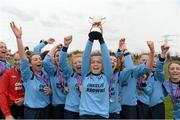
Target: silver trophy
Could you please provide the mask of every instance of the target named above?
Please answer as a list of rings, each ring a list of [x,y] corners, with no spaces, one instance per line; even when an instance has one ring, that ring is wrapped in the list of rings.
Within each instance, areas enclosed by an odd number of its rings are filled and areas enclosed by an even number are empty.
[[[91,29],[89,35],[90,39],[97,40],[101,39],[102,37],[102,32],[100,28],[97,26],[104,24],[105,23],[105,19],[107,18],[104,17],[89,17],[89,22],[93,25],[97,25]]]

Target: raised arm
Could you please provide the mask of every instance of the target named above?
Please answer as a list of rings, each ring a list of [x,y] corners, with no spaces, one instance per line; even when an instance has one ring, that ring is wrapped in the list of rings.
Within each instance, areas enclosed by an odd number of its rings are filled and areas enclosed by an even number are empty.
[[[149,59],[147,60],[145,64],[141,64],[135,67],[134,72],[134,77],[137,78],[143,75],[144,74],[145,74],[151,71],[149,70],[152,70],[154,61],[154,52],[155,54],[154,46],[154,42],[152,41],[147,41],[147,44],[150,50],[150,52]]]
[[[119,45],[118,49],[116,53],[116,57],[123,57],[123,51],[126,50],[125,39],[126,38],[121,38],[119,41]]]
[[[41,40],[41,41],[38,45],[34,47],[34,51],[32,51],[36,54],[40,54],[42,49],[48,44],[53,44],[55,40],[54,38],[49,38],[47,41],[43,40]]]
[[[112,70],[112,66],[110,57],[108,49],[103,39],[101,41],[100,39],[101,42],[100,43],[102,58],[104,70],[104,74],[108,77],[108,80],[111,80],[112,76],[112,72],[113,74]]]
[[[102,59],[104,71],[104,73],[110,82],[111,78],[112,80],[112,75],[113,73],[111,60],[110,56],[109,51],[103,38],[103,37],[99,39],[100,47],[101,49]],[[101,24],[98,26],[100,28],[101,32],[102,34],[103,32],[103,28]]]
[[[22,31],[21,27],[19,28],[16,26],[14,22],[11,22],[10,25],[11,28],[14,33],[15,36],[17,41],[18,52],[21,60],[20,63],[20,68],[22,75],[22,79],[24,82],[30,78],[32,74],[32,72],[31,72],[29,63],[25,53],[22,41]]]
[[[164,43],[161,47],[161,56],[160,54],[161,58],[165,59],[170,47],[169,45],[165,44]]]
[[[121,50],[124,56],[125,68],[130,69],[128,68],[133,68],[134,66],[134,65],[131,55],[128,50],[126,46],[125,39],[126,38],[121,38],[119,42],[119,46],[120,52]]]
[[[90,57],[93,44],[93,40],[89,38],[89,39],[86,44],[85,50],[83,55],[82,64],[82,76],[86,76],[88,74],[89,70]]]
[[[72,66],[71,68],[68,63],[67,51],[69,46],[72,41],[72,35],[68,35],[70,36],[66,36],[64,39],[64,45],[60,53],[59,58],[59,64],[60,64],[63,71],[66,76],[70,77],[70,76],[73,72]]]
[[[146,65],[147,65],[148,68],[152,69],[153,68],[154,58],[155,51],[154,46],[154,42],[152,41],[147,41],[147,44],[150,50],[149,60],[148,60]]]
[[[161,54],[158,60],[157,61],[155,69],[155,73],[156,79],[157,77],[159,81],[163,82],[164,80],[164,64],[167,53],[170,47],[166,44],[163,44],[161,47]]]
[[[138,79],[139,77],[151,71],[153,67],[154,59],[154,51],[155,53],[154,46],[154,42],[152,41],[147,41],[147,44],[150,50],[150,53],[149,58],[146,62],[146,63],[138,65],[134,68],[133,72],[133,76]]]
[[[57,44],[59,45],[54,46],[48,53],[45,57],[43,61],[43,66],[46,71],[49,75],[54,75],[54,74],[57,70],[57,68],[55,64],[53,64],[53,59],[56,52],[57,51],[58,51],[62,48],[62,44]]]
[[[22,40],[22,28],[21,27],[19,28],[16,26],[14,22],[11,22],[10,25],[11,28],[14,33],[15,37],[16,37],[18,50],[20,57],[20,59],[22,59],[26,58],[26,56],[23,45]]]

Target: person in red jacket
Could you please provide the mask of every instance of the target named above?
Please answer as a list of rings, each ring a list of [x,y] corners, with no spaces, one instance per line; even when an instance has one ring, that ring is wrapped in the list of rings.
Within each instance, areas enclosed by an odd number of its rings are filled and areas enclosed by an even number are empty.
[[[10,68],[10,69],[5,71],[0,79],[0,107],[4,115],[5,119],[13,119],[22,118],[23,116],[23,108],[24,94],[24,90],[22,85],[20,69],[20,65],[19,64],[20,58],[18,53],[15,53],[13,58],[14,60],[14,67]]]

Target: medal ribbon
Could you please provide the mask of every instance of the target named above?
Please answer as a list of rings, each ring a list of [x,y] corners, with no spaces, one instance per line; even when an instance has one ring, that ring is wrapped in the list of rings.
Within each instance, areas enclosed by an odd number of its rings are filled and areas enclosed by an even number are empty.
[[[78,85],[77,88],[79,93],[81,93],[80,88],[80,86],[82,83],[80,79],[78,74],[76,72],[76,76],[75,77]]]
[[[34,72],[37,77],[41,78],[42,81],[43,79],[43,81],[46,85],[47,87],[48,85],[48,81],[42,73],[42,75],[38,74],[40,73]]]
[[[4,72],[6,67],[6,63],[5,62],[1,62],[0,67],[0,74],[2,74]]]
[[[172,84],[173,83],[169,81],[170,86],[170,90],[172,97],[173,104],[175,104],[177,101],[178,95],[180,91],[180,87],[178,86],[176,90],[175,95],[174,94]]]
[[[57,69],[58,75],[58,79],[61,86],[62,87],[66,86],[64,84],[64,73],[62,73],[60,72],[60,68],[59,65]]]
[[[137,82],[138,86],[137,85],[138,89],[138,90],[142,90],[142,77],[140,77]]]
[[[111,87],[112,89],[112,85],[115,81],[114,78],[115,74],[113,73],[112,79],[110,81],[109,92],[109,96],[110,98],[112,96],[112,92]]]

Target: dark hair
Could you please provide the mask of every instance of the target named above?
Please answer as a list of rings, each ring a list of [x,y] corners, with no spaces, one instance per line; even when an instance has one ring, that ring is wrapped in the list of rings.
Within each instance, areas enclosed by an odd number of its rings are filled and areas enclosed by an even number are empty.
[[[116,56],[115,52],[111,51],[109,53],[111,54],[109,55],[117,58],[117,64],[116,68],[114,72],[121,71],[123,68],[123,64],[122,57],[116,57]]]
[[[50,50],[47,50],[43,52],[40,54],[42,60],[44,60],[45,57],[49,51]]]
[[[32,60],[31,61],[32,56],[37,55],[37,54],[32,53],[28,56],[27,57],[29,61],[30,64]]]
[[[111,51],[109,51],[110,55],[111,56],[117,57],[116,56],[115,52]]]
[[[32,56],[30,55],[34,53],[28,49],[30,48],[27,46],[23,48],[25,49],[24,50],[27,57]]]
[[[25,47],[24,48],[25,51],[29,51],[29,47],[27,46]]]
[[[54,58],[56,54],[56,53],[62,51],[60,50],[56,50],[54,54]]]

